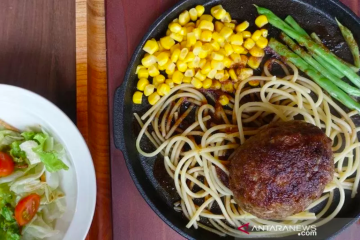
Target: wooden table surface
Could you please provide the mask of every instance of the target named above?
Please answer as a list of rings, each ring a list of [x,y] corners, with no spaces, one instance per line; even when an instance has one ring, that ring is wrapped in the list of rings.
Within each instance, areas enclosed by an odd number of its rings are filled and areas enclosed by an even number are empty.
[[[150,25],[167,9],[177,2],[176,0],[107,0],[106,7],[108,60],[108,81],[109,89],[114,89],[120,85],[133,52]],[[126,239],[163,239],[161,240],[170,239],[174,240],[183,238],[168,226],[153,212],[140,195],[131,179],[120,151],[116,150],[111,139],[111,168],[112,172],[113,222],[113,235],[115,240]],[[360,233],[360,224],[355,224],[348,229],[336,238],[340,240],[352,240],[359,239]],[[343,2],[352,9],[355,13],[360,14],[360,0],[343,0]],[[113,99],[113,92],[109,91],[109,107],[112,109]],[[110,112],[110,120],[112,117],[112,112]],[[110,126],[110,132],[112,132],[112,126]]]

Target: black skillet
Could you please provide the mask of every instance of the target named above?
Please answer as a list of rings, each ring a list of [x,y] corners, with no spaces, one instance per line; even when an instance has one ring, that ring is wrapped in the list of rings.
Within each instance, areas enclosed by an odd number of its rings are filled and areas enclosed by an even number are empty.
[[[135,71],[144,54],[142,48],[147,39],[154,38],[158,39],[165,34],[168,24],[184,10],[189,9],[199,4],[205,5],[208,14],[212,5],[222,4],[225,9],[230,12],[231,16],[239,22],[246,20],[253,24],[257,14],[253,4],[271,9],[274,13],[283,18],[290,14],[309,32],[315,31],[325,40],[327,45],[341,57],[351,62],[351,55],[342,38],[334,19],[336,17],[353,32],[356,39],[360,39],[360,19],[350,10],[337,0],[229,0],[217,1],[195,0],[186,0],[180,2],[157,19],[146,34],[135,51],[127,70],[123,84],[117,89],[114,101],[114,137],[116,147],[122,151],[129,171],[135,184],[145,200],[161,219],[181,235],[190,239],[216,239],[221,237],[201,229],[185,228],[187,221],[181,214],[174,211],[172,203],[178,199],[171,180],[165,172],[161,158],[144,158],[136,150],[135,142],[140,129],[133,115],[134,111],[142,115],[150,106],[146,104],[136,105],[132,103],[132,96],[136,88],[137,78]],[[310,239],[327,239],[342,231],[359,217],[360,211],[360,190],[358,195],[352,200],[347,193],[345,204],[335,219],[321,227],[317,229],[317,236]],[[154,147],[144,138],[141,143],[143,150],[153,151]],[[269,31],[271,37],[278,37],[279,33],[276,29],[270,27]],[[299,239],[304,237],[293,236],[286,239]],[[335,194],[335,203],[339,197]],[[355,121],[360,123],[360,117]],[[332,210],[336,207],[333,203]],[[234,237],[226,237],[227,240]]]

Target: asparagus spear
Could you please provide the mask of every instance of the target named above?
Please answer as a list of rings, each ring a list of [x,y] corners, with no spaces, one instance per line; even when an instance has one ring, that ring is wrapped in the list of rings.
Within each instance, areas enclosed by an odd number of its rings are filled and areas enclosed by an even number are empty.
[[[316,71],[313,67],[308,64],[296,54],[288,49],[287,47],[276,40],[272,38],[269,43],[269,47],[271,48],[280,55],[288,61],[289,61],[298,67],[302,71],[310,77],[325,90],[334,98],[338,100],[346,106],[353,110],[360,111],[360,104],[358,103],[343,91],[330,81],[323,76],[320,72]]]
[[[305,46],[308,50],[316,53],[323,57],[325,61],[332,65],[335,68],[344,73],[344,75],[358,87],[360,87],[360,77],[350,68],[346,65],[339,61],[333,54],[326,51],[320,46],[316,43],[312,41],[310,37],[303,36],[296,31],[274,14],[274,13],[267,9],[256,6],[259,14],[266,15],[270,23],[275,27],[280,29],[292,38],[296,40],[300,45]]]
[[[359,48],[357,43],[352,33],[349,29],[344,26],[336,19],[337,22],[343,36],[345,40],[349,47],[354,59],[354,64],[356,67],[360,67],[360,59]]]
[[[333,75],[329,72],[314,59],[313,60],[312,56],[299,46],[289,37],[285,34],[281,33],[280,37],[295,53],[301,57],[311,66],[321,73],[328,79],[344,91],[354,96],[360,96],[360,90],[346,83],[339,78]]]
[[[285,19],[285,23],[286,21],[293,29],[297,31],[301,34],[305,36],[306,36],[310,37],[309,36],[305,30],[300,27],[300,26],[292,16],[288,15]]]
[[[324,50],[329,52],[330,53],[332,52],[323,44],[321,40],[316,33],[312,33],[311,36],[312,39],[321,46]],[[336,56],[338,60],[345,64],[353,70],[354,72],[358,72],[360,69],[357,67],[356,67],[340,58],[334,54],[334,56]]]

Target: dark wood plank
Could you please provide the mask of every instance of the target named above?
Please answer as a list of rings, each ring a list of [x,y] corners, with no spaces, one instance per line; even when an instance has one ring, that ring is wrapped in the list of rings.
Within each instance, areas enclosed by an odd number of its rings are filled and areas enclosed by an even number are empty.
[[[110,132],[112,132],[112,116],[113,98],[114,90],[120,85],[133,52],[143,35],[155,19],[165,10],[172,6],[177,0],[165,1],[167,0],[139,0],[135,1],[129,0],[107,0],[107,32],[108,64],[108,76],[110,116]],[[113,209],[113,233],[114,239],[183,239],[182,237],[161,221],[145,202],[135,187],[130,177],[121,152],[115,149],[112,138],[111,143],[111,158]],[[360,232],[360,225],[355,224],[340,235],[338,239],[346,239],[353,240],[358,239]],[[358,14],[360,13],[359,4],[359,0],[342,0]]]
[[[31,90],[47,98],[58,106],[74,121],[76,120],[76,93],[75,70],[75,4],[73,0],[1,0],[0,6],[0,83],[15,85]]]

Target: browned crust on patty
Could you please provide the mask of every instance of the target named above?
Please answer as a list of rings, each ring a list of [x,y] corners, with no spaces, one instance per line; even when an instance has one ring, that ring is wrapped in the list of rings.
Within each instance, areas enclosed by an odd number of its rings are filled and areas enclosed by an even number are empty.
[[[260,218],[267,219],[282,219],[302,211],[315,200],[320,197],[327,183],[331,182],[334,174],[333,154],[331,149],[332,141],[317,127],[311,124],[301,121],[291,121],[273,123],[266,127],[258,134],[250,138],[234,152],[230,158],[231,162],[230,171],[230,187],[234,194],[235,199],[241,208],[250,213]]]

